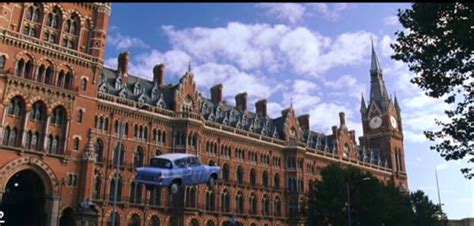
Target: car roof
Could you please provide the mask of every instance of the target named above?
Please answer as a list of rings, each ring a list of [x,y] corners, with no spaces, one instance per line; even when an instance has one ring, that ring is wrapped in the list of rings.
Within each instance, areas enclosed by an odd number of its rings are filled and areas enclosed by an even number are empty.
[[[195,155],[182,153],[171,153],[169,154],[164,154],[156,156],[154,157],[157,158],[162,158],[167,159],[172,161],[183,158],[188,157],[196,157]]]

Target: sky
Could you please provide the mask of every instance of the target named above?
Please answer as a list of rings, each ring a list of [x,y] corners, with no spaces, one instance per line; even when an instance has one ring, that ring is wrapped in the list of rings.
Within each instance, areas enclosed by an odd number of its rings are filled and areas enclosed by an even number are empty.
[[[118,54],[129,50],[131,57],[129,68],[130,74],[152,80],[154,66],[161,63],[166,65],[164,82],[176,84],[190,66],[199,90],[206,96],[210,97],[209,88],[215,85],[223,83],[223,98],[230,104],[235,105],[235,95],[244,91],[248,92],[248,110],[255,111],[254,103],[261,98],[268,99],[268,112],[271,118],[280,117],[282,110],[292,105],[298,115],[310,114],[311,130],[330,134],[331,127],[339,123],[338,113],[344,110],[349,129],[354,129],[357,137],[362,136],[361,117],[359,111],[361,94],[369,100],[371,37],[379,58],[388,92],[396,95],[401,106],[406,164],[410,191],[423,190],[433,202],[438,203],[435,173],[437,169],[441,202],[450,220],[474,216],[474,180],[466,180],[459,170],[468,165],[466,160],[446,162],[437,152],[429,148],[432,144],[424,136],[422,131],[436,129],[434,118],[445,119],[444,110],[448,107],[442,101],[425,96],[419,88],[409,82],[413,75],[404,64],[389,58],[394,53],[389,44],[395,41],[395,32],[402,29],[396,16],[398,9],[410,8],[409,3],[142,3],[138,4],[124,3],[113,3],[106,49],[105,65],[110,68],[116,68]]]

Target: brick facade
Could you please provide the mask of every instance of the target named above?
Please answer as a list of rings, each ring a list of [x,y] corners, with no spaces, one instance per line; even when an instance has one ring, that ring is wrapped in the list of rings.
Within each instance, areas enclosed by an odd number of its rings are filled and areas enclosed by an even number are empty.
[[[186,72],[177,84],[165,85],[166,77],[165,65],[159,63],[151,72],[154,81],[147,81],[128,73],[129,52],[122,53],[118,58],[118,68],[104,68],[104,50],[111,7],[110,3],[0,3],[0,114],[2,122],[0,129],[0,197],[6,193],[6,184],[14,174],[26,169],[34,171],[44,183],[46,217],[44,225],[60,225],[60,218],[67,213],[75,219],[77,226],[87,214],[80,204],[87,199],[92,199],[97,209],[93,215],[97,225],[108,225],[112,211],[111,193],[114,180],[119,177],[121,188],[121,198],[117,207],[120,225],[132,225],[135,220],[141,225],[172,225],[222,225],[233,216],[244,225],[303,225],[304,196],[313,182],[320,179],[319,170],[331,162],[355,166],[371,172],[381,180],[393,181],[407,190],[407,184],[400,110],[397,101],[388,98],[376,55],[372,52],[371,89],[380,90],[371,95],[368,107],[362,98],[361,109],[364,135],[359,138],[360,145],[356,144],[355,131],[347,129],[344,112],[339,114],[340,125],[332,127],[332,135],[311,131],[309,114],[298,116],[292,107],[283,110],[280,117],[272,119],[267,114],[267,99],[255,102],[256,113],[247,111],[247,93],[240,93],[235,97],[237,106],[231,106],[222,101],[225,86],[217,85],[211,88],[211,98],[204,97],[196,87],[192,71]],[[147,163],[153,155],[173,152],[197,153],[204,164],[215,163],[222,167],[222,174],[215,190],[209,191],[205,185],[188,187],[179,195],[171,198],[166,189],[150,192],[134,183],[135,167]],[[119,123],[124,123],[126,133],[123,139],[123,164],[117,177],[115,167],[114,156],[119,145],[118,129]],[[381,123],[372,122],[375,116],[380,116]]]

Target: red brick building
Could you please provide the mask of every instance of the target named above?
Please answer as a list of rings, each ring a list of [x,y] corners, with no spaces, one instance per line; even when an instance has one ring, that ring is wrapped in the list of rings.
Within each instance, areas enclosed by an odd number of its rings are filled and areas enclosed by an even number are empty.
[[[320,179],[319,170],[329,163],[352,165],[371,172],[383,181],[391,180],[407,189],[407,176],[405,171],[402,124],[398,102],[389,98],[377,56],[372,49],[371,92],[368,106],[362,97],[361,112],[364,133],[357,146],[355,132],[346,128],[344,112],[339,114],[340,126],[333,126],[331,135],[310,131],[309,115],[297,116],[292,107],[283,110],[279,118],[270,118],[267,114],[267,100],[255,102],[256,112],[247,111],[247,94],[243,92],[235,97],[236,107],[222,101],[223,85],[216,85],[211,90],[211,98],[204,97],[195,85],[193,72],[187,71],[175,85],[165,85],[166,75],[164,65],[160,64],[153,69],[153,82],[128,74],[129,53],[122,53],[118,58],[118,68],[104,68],[104,49],[111,10],[111,3],[0,3],[0,114],[2,122],[0,129],[0,210],[5,212],[4,220],[12,225],[108,225],[111,220],[113,185],[118,179],[119,195],[116,215],[120,225],[225,225],[233,216],[245,226],[302,225],[305,219],[300,211],[304,204],[304,196],[313,181]],[[222,174],[216,189],[210,190],[204,185],[187,187],[180,195],[171,198],[167,190],[146,191],[140,184],[134,183],[135,167],[146,164],[153,155],[171,152],[184,152],[198,154],[203,163],[215,163],[222,167]],[[116,172],[114,161],[119,145],[123,145],[120,172]],[[117,134],[119,122],[125,123],[126,135],[120,144]],[[95,207],[80,204],[91,198]]]

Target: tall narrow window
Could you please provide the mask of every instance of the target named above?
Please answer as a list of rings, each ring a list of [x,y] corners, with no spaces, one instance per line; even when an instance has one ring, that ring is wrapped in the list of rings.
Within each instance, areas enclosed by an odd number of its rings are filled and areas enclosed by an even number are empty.
[[[80,141],[79,138],[75,137],[77,138],[74,138],[73,144],[73,148],[74,150],[78,150],[79,149],[79,145]]]
[[[4,69],[6,61],[6,57],[3,55],[1,56],[0,57],[0,69]]]
[[[96,173],[94,178],[93,197],[95,199],[101,199],[101,175],[98,173]]]
[[[114,198],[114,195],[115,181],[118,180],[117,183],[117,200],[119,203],[122,199],[122,191],[123,181],[121,176],[117,174],[116,173],[111,181],[110,185],[109,198],[112,202]]]
[[[81,83],[81,87],[82,91],[86,91],[87,87],[87,80],[84,78],[83,78]]]
[[[78,123],[82,123],[83,117],[83,110],[81,109],[79,109],[77,117],[77,121]]]

